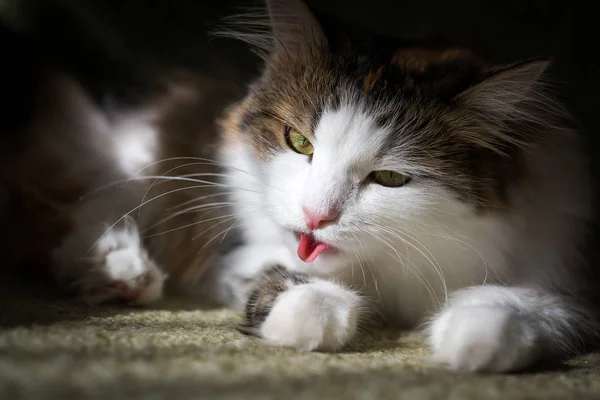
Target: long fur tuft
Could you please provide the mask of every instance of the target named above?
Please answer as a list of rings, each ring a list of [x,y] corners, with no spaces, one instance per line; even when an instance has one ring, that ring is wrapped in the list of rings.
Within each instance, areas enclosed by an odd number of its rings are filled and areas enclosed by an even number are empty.
[[[241,8],[239,13],[230,16],[224,17],[218,27],[211,31],[211,36],[234,39],[248,44],[253,52],[263,60],[267,59],[274,47],[274,38],[270,19],[265,7],[261,5],[262,6],[248,7]]]

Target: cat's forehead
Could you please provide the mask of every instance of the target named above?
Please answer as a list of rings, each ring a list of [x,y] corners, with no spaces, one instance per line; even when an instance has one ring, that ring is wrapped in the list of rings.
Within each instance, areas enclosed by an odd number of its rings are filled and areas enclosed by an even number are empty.
[[[339,84],[329,86],[329,93],[322,93],[323,103],[316,117],[315,123],[322,120],[327,122],[327,126],[343,126],[342,120],[353,122],[346,122],[347,128],[334,130],[347,132],[349,140],[362,135],[362,140],[379,140],[381,136],[389,136],[405,127],[410,122],[419,125],[444,113],[444,106],[448,104],[452,97],[475,82],[484,62],[470,51],[458,48],[432,49],[413,47],[401,47],[390,53],[385,57],[373,58],[349,55],[347,59],[339,58],[323,68],[330,68],[331,79]],[[315,125],[315,136],[328,135],[325,130]],[[381,145],[394,145],[389,140]],[[319,97],[313,94],[313,99]]]
[[[379,124],[373,114],[361,102],[345,102],[334,108],[327,108],[320,114],[313,133],[316,150],[327,153],[329,158],[350,167],[365,164],[369,165],[385,151],[390,134],[388,127]]]
[[[373,116],[382,123],[395,123],[407,113],[422,112],[427,110],[428,106],[447,103],[456,95],[478,81],[486,64],[484,60],[471,51],[460,48],[431,48],[412,46],[402,46],[367,52],[357,49],[352,51],[336,52],[315,56],[313,60],[305,61],[299,65],[275,65],[273,79],[268,82],[268,91],[276,89],[278,105],[297,115],[290,118],[304,118],[298,122],[308,133],[314,129],[317,117],[324,109],[339,107],[350,100],[368,105]]]
[[[386,101],[402,98],[405,105],[413,105],[418,106],[428,102],[448,102],[456,95],[478,81],[483,75],[486,63],[472,51],[460,48],[428,48],[408,46],[396,48],[380,57],[372,59],[368,56],[358,56],[354,71],[348,74],[348,79],[354,80],[356,89],[373,102]]]

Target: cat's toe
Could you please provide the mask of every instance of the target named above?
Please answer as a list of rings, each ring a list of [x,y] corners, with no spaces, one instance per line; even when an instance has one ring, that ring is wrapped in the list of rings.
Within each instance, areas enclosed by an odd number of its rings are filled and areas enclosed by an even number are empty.
[[[457,370],[495,372],[508,372],[520,370],[530,367],[536,362],[539,356],[539,336],[534,325],[511,308],[497,307],[455,307],[443,312],[431,324],[429,332],[429,343],[431,347],[433,359],[437,362]]]
[[[110,302],[120,302],[143,305],[153,303],[162,297],[164,283],[166,276],[140,246],[134,241],[131,246],[109,248],[106,253],[95,257],[90,261],[94,264],[89,270],[75,285],[86,302],[94,304]]]
[[[83,294],[89,303],[99,303],[111,301],[115,301],[128,304],[137,304],[142,305],[154,303],[161,298],[164,281],[164,277],[160,271],[153,268],[130,280],[109,279],[104,286],[104,288],[91,289],[88,294]]]
[[[318,350],[323,351],[334,351],[338,350],[350,341],[355,334],[357,326],[359,299],[357,295],[333,283],[324,281],[318,281],[295,286],[279,295],[270,312],[260,328],[260,336],[270,344],[308,351]]]

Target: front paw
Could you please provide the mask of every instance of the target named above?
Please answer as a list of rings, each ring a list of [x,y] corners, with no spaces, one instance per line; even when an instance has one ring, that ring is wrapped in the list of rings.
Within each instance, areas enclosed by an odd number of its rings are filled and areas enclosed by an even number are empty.
[[[357,294],[331,282],[313,279],[308,280],[306,276],[290,274],[279,269],[256,291],[247,308],[247,322],[255,333],[271,345],[288,347],[306,351],[336,351],[348,343],[355,335],[359,316],[360,298]]]
[[[540,340],[539,335],[533,324],[525,317],[512,308],[506,307],[492,307],[488,306],[474,307],[452,307],[442,313],[433,321],[429,331],[429,343],[431,347],[434,361],[448,366],[453,369],[470,371],[507,372],[521,370],[532,366],[539,358]]]
[[[356,332],[358,315],[358,300],[355,294],[330,282],[321,281],[296,286],[281,294],[260,328],[260,334],[268,343],[308,351],[318,350],[325,351],[334,351],[338,350],[348,343],[354,336]]]

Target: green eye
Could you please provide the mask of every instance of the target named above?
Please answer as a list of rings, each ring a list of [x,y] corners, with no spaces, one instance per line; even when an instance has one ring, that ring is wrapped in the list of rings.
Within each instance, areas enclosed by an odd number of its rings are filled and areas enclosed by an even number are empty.
[[[290,127],[285,127],[285,138],[286,142],[291,149],[300,154],[310,156],[313,154],[314,150],[313,146],[307,138],[301,134],[295,129]]]
[[[374,171],[371,175],[373,180],[377,183],[383,186],[388,187],[400,187],[404,185],[410,181],[410,177],[393,171],[387,170],[383,170],[381,171]]]

